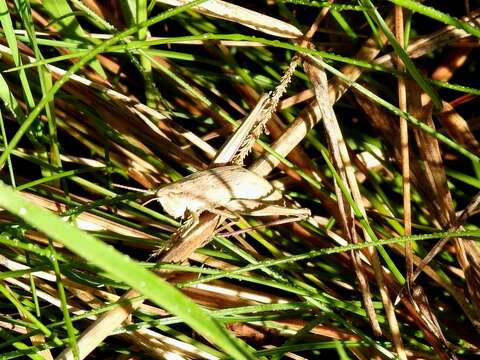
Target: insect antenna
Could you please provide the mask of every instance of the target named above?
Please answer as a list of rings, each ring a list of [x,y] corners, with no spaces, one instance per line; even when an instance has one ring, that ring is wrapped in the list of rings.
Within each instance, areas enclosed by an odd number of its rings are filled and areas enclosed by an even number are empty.
[[[133,187],[128,186],[119,184],[113,184],[113,186],[119,188],[132,191],[139,192],[143,193],[150,194],[150,195],[156,193],[151,190],[147,190]]]
[[[154,201],[160,199],[157,197],[153,197],[155,198],[152,198],[142,203],[142,206],[145,206]]]
[[[113,183],[114,187],[121,188],[127,190],[144,193],[145,194],[151,195],[155,194],[155,192],[151,190],[147,190],[133,187],[128,186],[119,184],[114,184]],[[154,197],[154,198],[148,200],[142,203],[142,206],[146,206],[147,205],[151,202],[158,199],[158,197]]]

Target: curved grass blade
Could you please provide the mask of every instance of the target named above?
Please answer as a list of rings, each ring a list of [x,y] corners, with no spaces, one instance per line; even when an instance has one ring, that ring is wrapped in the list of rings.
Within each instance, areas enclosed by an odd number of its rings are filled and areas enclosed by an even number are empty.
[[[462,29],[473,36],[480,37],[480,28],[473,26],[467,22],[456,18],[440,11],[436,9],[422,4],[417,1],[407,0],[388,0],[395,4],[426,16],[439,21],[445,24],[454,26],[458,28]]]
[[[382,17],[370,0],[360,0],[361,3],[368,8],[367,12],[381,28],[383,32],[394,49],[396,53],[400,58],[404,64],[408,72],[419,85],[430,97],[436,109],[442,109],[441,100],[435,90],[430,85],[426,79],[419,71],[410,59],[408,55],[403,48],[397,41],[394,35],[390,30]]]
[[[242,342],[234,340],[222,326],[205,312],[195,303],[172,286],[152,273],[146,270],[124,255],[90,235],[65,222],[55,215],[31,203],[24,199],[10,187],[0,181],[0,206],[23,219],[27,223],[38,229],[53,239],[63,244],[73,252],[108,272],[149,298],[155,303],[183,319],[187,324],[221,348],[236,359],[254,359],[251,353]]]

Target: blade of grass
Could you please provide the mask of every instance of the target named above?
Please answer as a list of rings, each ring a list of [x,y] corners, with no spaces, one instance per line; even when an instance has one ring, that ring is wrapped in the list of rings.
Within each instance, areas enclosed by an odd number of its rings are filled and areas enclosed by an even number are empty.
[[[241,342],[233,340],[228,334],[226,330],[222,327],[205,312],[200,309],[195,303],[170,285],[152,273],[144,269],[127,257],[104,243],[66,223],[55,215],[39,207],[28,202],[9,187],[0,182],[0,206],[18,216],[31,225],[37,228],[53,239],[63,244],[72,251],[108,272],[149,298],[158,305],[179,316],[194,329],[215,343],[231,355],[240,359],[254,359],[248,349]]]
[[[14,62],[16,66],[22,66],[22,63],[18,46],[15,36],[13,24],[5,0],[0,0],[0,21]],[[26,120],[21,109],[17,106],[17,102],[14,95],[10,92],[9,87],[2,76],[0,79],[1,83],[0,84],[2,89],[2,98],[6,104],[10,105],[9,109],[11,109],[16,116],[16,120],[21,124]],[[28,109],[34,109],[35,103],[26,72],[24,70],[20,70],[19,77],[23,93]],[[27,134],[28,138],[40,153],[44,153],[44,148],[39,142],[30,130]],[[4,163],[0,161],[0,169]],[[8,92],[8,96],[4,94]]]
[[[61,309],[63,314],[67,332],[69,340],[69,344],[72,349],[75,358],[79,358],[79,350],[76,339],[76,333],[78,332],[74,327],[68,309],[68,304],[67,297],[65,292],[65,288],[62,281],[62,276],[57,258],[55,249],[51,240],[49,240],[49,247],[51,251],[52,255],[50,259],[52,265],[55,273],[57,286],[58,296],[61,302]]]
[[[55,22],[50,25],[58,29],[60,34],[62,34],[62,39],[68,41],[76,40],[84,44],[86,41],[99,42],[92,39],[84,30],[78,21],[72,9],[66,0],[43,0],[42,4],[45,10],[50,13]],[[89,65],[103,78],[106,79],[106,74],[100,62],[96,59],[92,59]],[[30,7],[27,1],[22,8],[30,10],[31,13]]]
[[[58,144],[54,102],[53,99],[46,104],[45,109],[48,123],[50,150],[50,158],[51,162],[55,167],[62,168],[62,163],[60,159],[59,142]],[[38,46],[36,39],[30,5],[28,2],[17,0],[17,6],[20,10],[21,18],[25,29],[34,52],[35,58],[42,60],[44,58]],[[52,76],[44,66],[37,67],[41,87],[42,95],[43,97],[52,86]],[[42,173],[47,176],[52,174],[50,170],[42,168]],[[60,185],[58,182],[57,186]]]
[[[454,26],[454,27],[462,29],[468,33],[476,37],[480,37],[480,29],[468,23],[438,10],[430,6],[424,5],[417,1],[409,0],[389,0],[390,2],[426,16],[439,21],[445,24]]]
[[[376,8],[372,3],[371,0],[358,0],[367,8],[370,15],[380,27],[397,54],[403,62],[407,70],[410,74],[430,97],[434,105],[438,109],[442,109],[441,100],[436,92],[425,78],[419,71],[410,59],[408,55],[403,48],[397,41],[394,35],[390,30],[382,17]]]

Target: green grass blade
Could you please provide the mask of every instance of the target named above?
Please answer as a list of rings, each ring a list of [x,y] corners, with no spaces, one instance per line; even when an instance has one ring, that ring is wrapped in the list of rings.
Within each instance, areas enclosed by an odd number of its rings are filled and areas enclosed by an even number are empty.
[[[409,74],[416,80],[419,85],[430,97],[435,107],[438,109],[442,109],[441,100],[436,92],[425,78],[419,71],[410,59],[408,55],[403,48],[397,41],[393,33],[392,33],[380,14],[370,0],[360,0],[361,3],[368,8],[367,12],[376,22],[381,28],[385,35],[397,54],[403,62]]]
[[[187,324],[235,358],[242,359],[254,359],[247,347],[241,342],[230,337],[227,331],[191,300],[165,281],[138,265],[127,256],[120,253],[112,247],[107,245],[88,234],[66,223],[55,215],[27,201],[11,188],[3,183],[0,183],[0,206],[21,218],[26,222],[41,231],[54,240],[63,244],[73,252],[91,262],[137,290],[158,305],[182,318]]]
[[[457,28],[462,29],[473,36],[480,37],[480,29],[477,27],[471,25],[467,22],[461,20],[457,18],[442,12],[432,7],[424,5],[417,1],[409,0],[388,0],[395,4],[426,16],[439,21],[445,24],[453,26]]]
[[[45,108],[48,124],[50,148],[50,162],[56,167],[61,168],[62,164],[60,158],[59,144],[57,137],[57,129],[56,125],[54,101],[52,100],[46,106]],[[31,9],[28,2],[21,2],[19,7],[20,9],[22,21],[28,35],[28,39],[34,52],[35,58],[40,60],[44,58],[39,48],[37,41],[32,17],[31,16]],[[52,86],[52,76],[44,66],[37,67],[42,94],[43,97]],[[47,176],[52,174],[50,170],[42,168],[42,173]]]
[[[63,315],[69,340],[70,347],[72,348],[72,352],[75,359],[79,358],[79,350],[78,345],[76,339],[76,334],[77,332],[73,325],[70,314],[68,310],[68,301],[64,286],[62,280],[62,276],[59,265],[55,249],[51,240],[49,240],[49,246],[52,253],[50,260],[53,266],[54,271],[56,278],[58,296],[61,303],[61,308]]]
[[[66,0],[43,0],[42,5],[51,15],[53,19],[60,19],[51,26],[58,28],[59,32],[63,34],[63,40],[74,40],[81,41],[82,43],[91,38],[88,35],[77,20],[74,13]],[[105,72],[99,60],[93,59],[89,65],[103,78],[106,79],[107,77]]]

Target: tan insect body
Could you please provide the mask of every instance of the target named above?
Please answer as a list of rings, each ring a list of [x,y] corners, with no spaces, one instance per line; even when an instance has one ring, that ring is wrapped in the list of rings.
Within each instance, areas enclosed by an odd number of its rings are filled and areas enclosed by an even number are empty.
[[[160,188],[156,193],[156,197],[165,211],[170,215],[176,218],[184,217],[187,212],[198,215],[206,210],[224,209],[230,212],[237,212],[243,214],[247,214],[264,204],[281,205],[282,194],[276,190],[267,180],[246,169],[239,166],[232,166],[222,166],[197,172],[178,181]]]

